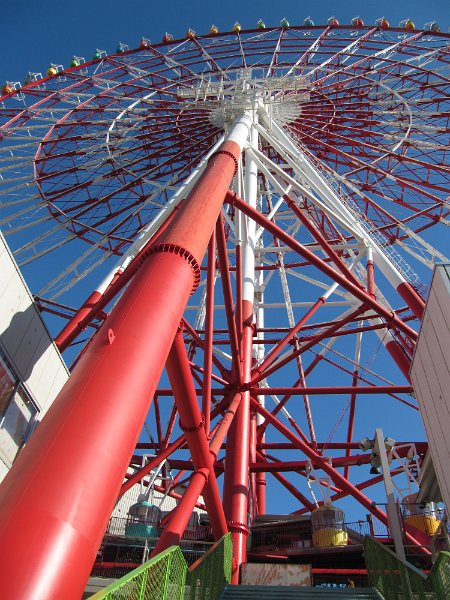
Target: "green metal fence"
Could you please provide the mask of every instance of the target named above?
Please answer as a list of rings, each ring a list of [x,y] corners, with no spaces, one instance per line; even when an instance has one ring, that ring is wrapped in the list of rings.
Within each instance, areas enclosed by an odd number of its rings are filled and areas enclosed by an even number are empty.
[[[450,599],[450,553],[445,551],[441,551],[436,560],[429,575],[429,579],[432,583],[434,589],[438,600],[446,600]]]
[[[378,590],[386,600],[450,600],[450,553],[442,551],[434,564],[428,577],[421,571],[409,563],[404,563],[389,549],[367,536],[364,541],[364,553],[370,585]]]
[[[186,600],[218,600],[225,587],[231,581],[232,562],[233,546],[231,534],[228,533],[215,544],[211,548],[208,552],[190,567],[186,582]]]
[[[148,561],[90,598],[92,600],[218,600],[225,586],[231,580],[232,558],[232,552],[233,548],[231,534],[227,534],[217,542],[188,570],[187,564],[179,547],[173,546]]]
[[[158,555],[91,597],[89,600],[182,600],[184,596],[187,565],[179,547],[173,546]]]

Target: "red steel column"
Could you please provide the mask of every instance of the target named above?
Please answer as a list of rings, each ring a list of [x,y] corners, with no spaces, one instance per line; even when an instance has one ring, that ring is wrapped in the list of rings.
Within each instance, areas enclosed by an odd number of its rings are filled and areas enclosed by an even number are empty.
[[[247,523],[248,513],[249,465],[250,435],[250,391],[244,391],[238,408],[227,437],[226,465],[224,482],[223,499],[228,526],[233,538],[234,557],[238,567],[246,560],[246,544],[249,532]],[[252,361],[253,313],[253,305],[247,301],[243,301],[243,328],[242,343],[243,365],[243,383],[250,381]],[[232,573],[232,583],[239,584],[239,567]]]
[[[214,535],[216,539],[220,539],[228,531],[223,510],[221,499],[214,471],[213,457],[210,452],[202,417],[191,374],[182,334],[180,328],[176,335],[166,363],[167,372],[171,383],[180,420],[180,426],[184,433],[191,455],[195,469],[208,469],[209,477],[204,489],[204,498]]]
[[[196,504],[198,498],[208,480],[208,469],[199,469],[194,472],[184,493],[178,505],[170,516],[169,521],[151,554],[152,557],[173,545],[178,545],[183,533],[188,525],[189,519]]]
[[[54,340],[60,351],[62,352],[77,338],[81,331],[87,327],[92,321],[97,316],[101,313],[103,309],[125,286],[131,279],[137,271],[142,261],[142,257],[148,254],[149,245],[154,245],[156,240],[161,236],[174,217],[179,207],[176,207],[172,213],[142,249],[131,262],[124,271],[118,269],[112,278],[108,285],[103,284],[88,297],[81,307],[65,326]]]
[[[187,200],[162,236],[142,259],[142,266],[79,362],[74,372],[6,477],[0,489],[0,587],[3,600],[55,599],[78,600],[81,596],[111,511],[120,489],[124,475],[190,293],[198,282],[199,268],[247,135],[250,117],[243,117],[230,131],[228,139],[211,159],[203,174],[188,196]]]
[[[213,359],[213,337],[214,315],[214,291],[215,269],[215,229],[211,237],[208,248],[208,256],[207,279],[206,313],[205,328],[204,367],[202,391],[202,411],[204,418],[204,424],[206,436],[209,437],[210,433],[211,388],[211,379]]]
[[[420,296],[412,286],[409,282],[403,282],[397,287],[397,291],[402,298],[411,309],[415,316],[420,320],[423,318],[423,314],[425,309],[425,303]]]

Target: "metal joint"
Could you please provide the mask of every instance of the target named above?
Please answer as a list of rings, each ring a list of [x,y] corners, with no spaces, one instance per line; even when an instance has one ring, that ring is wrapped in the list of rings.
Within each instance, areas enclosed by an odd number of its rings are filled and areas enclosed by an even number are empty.
[[[197,432],[203,428],[204,426],[204,417],[203,414],[200,422],[197,426],[189,427],[185,427],[182,422],[183,421],[179,420],[179,426],[181,430],[185,433],[192,433]]]
[[[239,533],[248,536],[249,532],[248,528],[244,523],[235,521],[227,521],[227,525],[230,532],[235,533]]]
[[[194,256],[189,251],[182,247],[172,243],[162,243],[149,247],[148,249],[141,257],[139,263],[139,267],[149,255],[164,252],[169,252],[178,255],[186,260],[191,266],[193,271],[194,279],[191,295],[195,292],[199,284],[201,272],[198,264]]]
[[[238,169],[238,162],[235,156],[229,151],[222,149],[223,150],[219,150],[213,153],[210,158],[208,162],[208,163],[212,161],[215,156],[220,154],[224,154],[230,157],[231,157],[234,162],[235,166],[235,169],[233,175],[234,177],[237,173]]]

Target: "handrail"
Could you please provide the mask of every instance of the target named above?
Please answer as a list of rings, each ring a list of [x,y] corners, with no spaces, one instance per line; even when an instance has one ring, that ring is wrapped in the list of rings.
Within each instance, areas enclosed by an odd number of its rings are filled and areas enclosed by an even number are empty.
[[[125,597],[130,600],[142,600],[150,598],[157,600],[181,600],[184,596],[184,589],[187,572],[187,565],[179,546],[172,546],[159,554],[92,596],[90,600],[118,600]]]
[[[191,600],[218,600],[226,585],[230,583],[232,571],[232,561],[233,545],[231,533],[228,533],[219,540],[199,559],[189,568],[186,584],[186,594],[185,598]]]
[[[91,600],[141,600],[188,600],[218,600],[225,586],[231,580],[233,544],[231,534],[229,532],[219,540],[198,560],[188,569],[186,561],[179,546],[173,546],[160,553],[91,597]]]
[[[445,600],[450,598],[450,552],[441,552],[427,577],[422,571],[406,561],[402,561],[390,549],[371,538],[367,536],[364,541],[364,553],[370,585],[376,588],[387,600]]]

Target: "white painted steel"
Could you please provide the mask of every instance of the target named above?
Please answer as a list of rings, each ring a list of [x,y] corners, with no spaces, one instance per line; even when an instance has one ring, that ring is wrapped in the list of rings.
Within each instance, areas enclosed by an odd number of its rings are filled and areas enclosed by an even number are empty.
[[[243,253],[242,269],[243,277],[242,294],[243,300],[254,304],[255,290],[255,254],[256,224],[254,220],[246,216],[243,219]],[[258,172],[257,165],[250,153],[246,151],[246,161],[244,173],[244,199],[252,208],[256,209],[257,201],[257,184]],[[249,147],[258,149],[258,132],[253,125],[250,131],[250,140]]]
[[[378,450],[381,461],[381,465],[386,493],[387,499],[387,511],[390,531],[393,537],[395,546],[395,551],[399,559],[404,562],[406,561],[405,552],[403,544],[402,534],[397,507],[394,495],[394,491],[387,454],[384,441],[385,439],[381,428],[377,428],[375,434],[375,438],[378,446]]]
[[[395,289],[402,283],[406,282],[405,278],[381,248],[362,225],[359,216],[351,211],[337,195],[320,172],[311,163],[279,125],[270,118],[264,106],[260,104],[259,117],[270,130],[266,130],[265,137],[275,145],[273,138],[279,141],[291,156],[291,166],[298,174],[301,179],[306,180],[327,206],[333,210],[335,219],[339,214],[339,221],[352,235],[364,241],[366,245],[371,245],[374,253],[374,260],[382,272]],[[302,191],[313,202],[317,205],[317,198],[307,190],[303,189]],[[279,174],[288,181],[286,174],[282,174],[278,169]],[[323,204],[319,207],[323,209]]]

